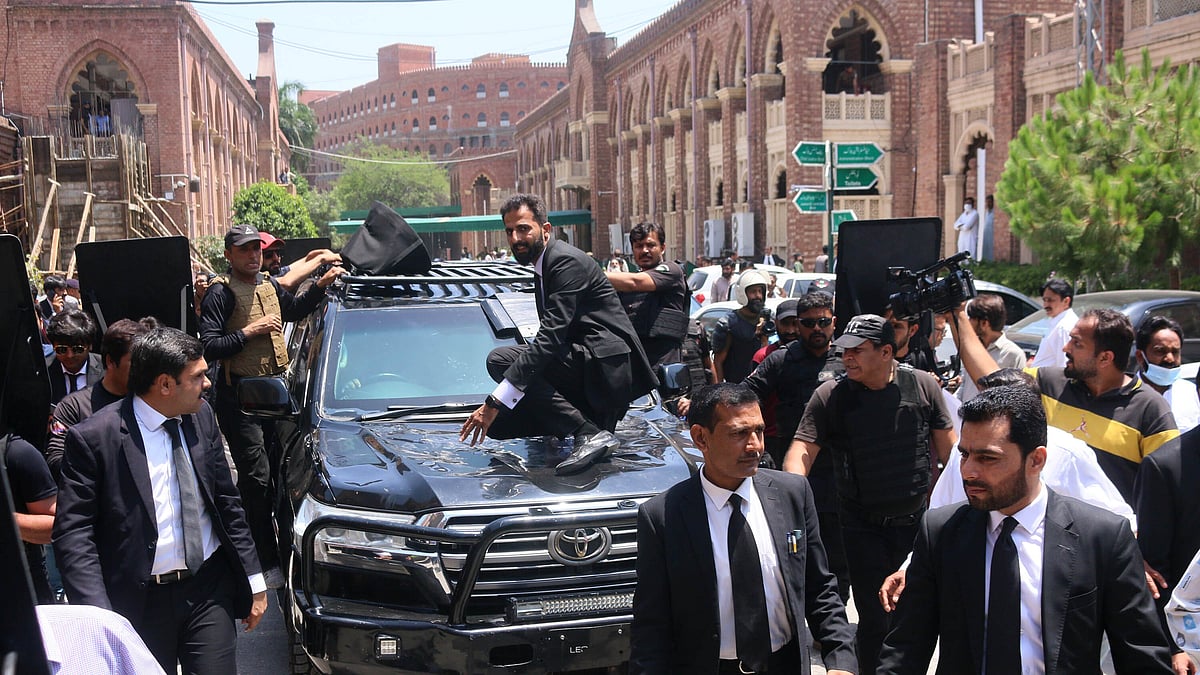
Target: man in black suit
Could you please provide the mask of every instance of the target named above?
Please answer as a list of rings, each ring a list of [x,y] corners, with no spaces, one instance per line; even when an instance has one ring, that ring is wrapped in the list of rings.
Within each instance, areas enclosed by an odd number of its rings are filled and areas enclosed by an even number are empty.
[[[1039,396],[1025,387],[998,387],[986,391],[962,406],[961,469],[969,504],[930,510],[920,526],[897,617],[881,651],[879,673],[925,673],[936,642],[939,638],[938,674],[1046,672],[1051,673],[1099,673],[1102,636],[1107,635],[1117,673],[1172,673],[1170,652],[1144,579],[1143,562],[1127,519],[1049,490],[1039,481],[1046,455],[1046,417]]]
[[[126,616],[166,671],[174,673],[181,662],[185,673],[236,673],[235,618],[242,617],[248,631],[258,623],[266,606],[266,587],[212,412],[201,396],[209,386],[201,342],[177,330],[161,327],[135,339],[132,347],[129,380],[130,396],[71,428],[67,435],[61,487],[53,540],[69,601],[110,609]]]
[[[51,403],[56,404],[69,394],[93,385],[103,379],[104,369],[101,355],[90,352],[96,337],[96,323],[81,310],[65,310],[55,315],[48,323],[46,329],[47,337],[54,350],[54,354],[46,359],[51,387]]]
[[[764,450],[764,424],[756,395],[746,386],[725,383],[699,389],[687,411],[693,441],[705,456],[702,471],[641,505],[638,522],[637,586],[631,637],[630,673],[810,673],[809,642],[805,633],[805,620],[820,646],[829,674],[857,672],[853,635],[821,542],[817,514],[806,478],[757,467]]]
[[[536,338],[527,345],[496,348],[487,358],[488,373],[500,384],[463,425],[460,438],[476,443],[485,435],[497,439],[549,435],[561,438],[574,437],[574,452],[555,467],[558,474],[569,474],[584,470],[620,444],[613,432],[632,400],[650,391],[658,383],[637,335],[612,285],[592,259],[571,245],[552,238],[544,202],[537,195],[519,194],[510,197],[500,210],[513,254],[519,263],[534,265],[536,302],[541,323]]]

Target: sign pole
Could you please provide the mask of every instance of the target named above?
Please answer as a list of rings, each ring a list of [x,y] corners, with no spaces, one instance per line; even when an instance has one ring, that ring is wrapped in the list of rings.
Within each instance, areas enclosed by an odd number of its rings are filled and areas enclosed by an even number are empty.
[[[825,171],[827,184],[826,207],[826,222],[828,237],[829,254],[827,272],[833,272],[835,260],[834,230],[833,211],[834,207],[835,163],[833,154],[836,150],[836,144],[830,141],[826,141],[826,154]]]

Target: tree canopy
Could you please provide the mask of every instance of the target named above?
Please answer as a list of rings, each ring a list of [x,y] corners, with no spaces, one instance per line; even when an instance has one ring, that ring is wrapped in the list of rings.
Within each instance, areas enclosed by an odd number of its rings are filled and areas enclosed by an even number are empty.
[[[1184,242],[1195,241],[1200,221],[1200,73],[1196,67],[1154,66],[1144,51],[1140,66],[1129,68],[1119,51],[1108,70],[1108,85],[1100,84],[1089,72],[1080,87],[1057,96],[1057,107],[1024,126],[1009,147],[1009,158],[995,192],[998,200],[1010,216],[1013,233],[1028,242],[1042,259],[1070,277],[1123,274],[1161,282],[1164,268],[1172,269],[1171,281],[1178,284],[1178,267]]]
[[[235,223],[252,225],[261,231],[266,231],[277,237],[285,239],[315,237],[317,233],[304,202],[299,196],[291,194],[284,186],[270,181],[263,181],[243,188],[235,195],[233,205],[233,219]]]
[[[296,81],[288,81],[278,87],[278,114],[280,129],[291,146],[311,149],[318,129],[316,118],[312,110],[308,106],[298,102],[299,95],[305,91],[303,84]],[[308,170],[309,156],[302,152],[293,152],[291,158],[292,168],[295,173],[302,173]]]
[[[424,156],[365,141],[361,141],[345,152],[362,160],[345,160],[344,169],[334,188],[334,195],[343,208],[350,210],[367,210],[376,199],[395,209],[443,205],[449,203],[449,182],[446,171],[438,165],[425,161]]]

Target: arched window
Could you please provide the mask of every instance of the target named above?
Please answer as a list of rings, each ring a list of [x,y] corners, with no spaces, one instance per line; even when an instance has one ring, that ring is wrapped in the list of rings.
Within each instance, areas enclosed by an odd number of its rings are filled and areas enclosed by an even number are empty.
[[[436,95],[434,87],[429,87],[427,93],[427,102],[436,102]]]
[[[510,127],[510,117],[508,112],[502,112],[500,116],[500,127]]]
[[[476,89],[476,98],[481,99],[486,98],[486,86],[480,82]]]
[[[428,129],[434,132],[438,128],[437,124],[437,120],[436,116],[431,116],[429,119]]]
[[[450,155],[453,151],[453,147],[451,143],[448,142],[444,144],[444,155]]]
[[[559,81],[556,86],[556,90],[560,90],[564,88],[566,85],[566,83],[562,81]]]
[[[507,98],[509,95],[509,88],[506,82],[502,82],[499,86],[498,94],[500,98]]]
[[[487,127],[487,120],[486,113],[480,112],[477,116],[477,127]]]
[[[522,89],[526,88],[526,83],[523,81],[519,81],[517,84],[517,88]]]
[[[89,56],[75,71],[76,75],[70,86],[70,117],[73,135],[82,135],[86,133],[98,136],[107,136],[123,128],[136,128],[140,124],[141,116],[137,109],[138,95],[127,69],[107,52],[96,52]]]
[[[412,130],[414,133],[420,131],[419,120],[415,118],[414,118],[412,122]]]

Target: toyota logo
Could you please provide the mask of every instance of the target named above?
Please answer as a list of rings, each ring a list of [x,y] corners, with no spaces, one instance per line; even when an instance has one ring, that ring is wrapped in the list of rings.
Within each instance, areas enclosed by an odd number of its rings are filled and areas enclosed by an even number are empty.
[[[547,544],[549,554],[556,561],[567,566],[578,566],[591,564],[604,558],[611,549],[612,536],[609,530],[603,527],[586,527],[554,531],[549,534]]]

